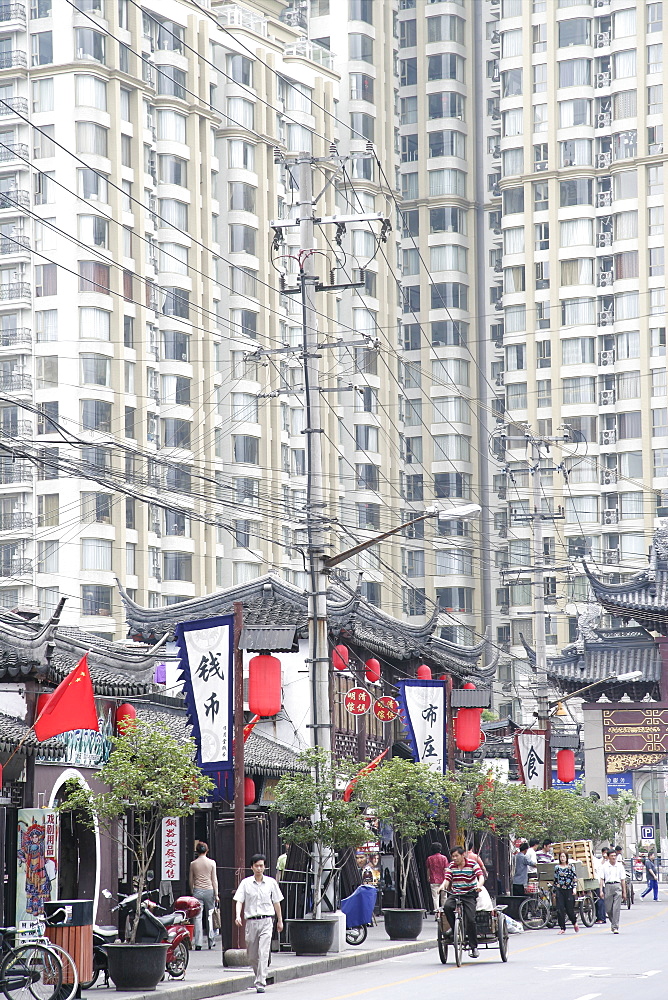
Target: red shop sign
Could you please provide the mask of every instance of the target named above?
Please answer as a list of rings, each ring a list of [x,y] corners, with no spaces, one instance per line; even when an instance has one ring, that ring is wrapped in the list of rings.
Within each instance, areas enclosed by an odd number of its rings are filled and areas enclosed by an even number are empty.
[[[344,698],[344,704],[347,711],[353,715],[364,715],[370,710],[372,702],[371,696],[364,688],[356,687],[347,691]]]
[[[390,696],[383,696],[375,701],[373,708],[374,715],[382,722],[390,722],[397,718],[399,711],[399,705],[397,700]]]

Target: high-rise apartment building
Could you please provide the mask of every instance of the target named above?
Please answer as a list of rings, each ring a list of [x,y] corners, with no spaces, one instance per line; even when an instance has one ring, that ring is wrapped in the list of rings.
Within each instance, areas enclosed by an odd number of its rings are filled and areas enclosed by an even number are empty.
[[[380,241],[380,223],[352,221],[342,230],[316,226],[317,272],[323,284],[356,285],[317,293],[330,549],[342,549],[436,506],[481,503],[480,521],[426,520],[341,566],[341,577],[384,611],[420,625],[438,609],[437,627],[455,644],[476,644],[486,629],[502,652],[495,706],[502,714],[529,712],[523,642],[534,643],[535,621],[528,437],[557,439],[533,454],[540,468],[548,650],[574,638],[575,605],[588,597],[581,556],[616,581],[643,565],[668,472],[663,199],[663,4],[628,0],[246,0],[242,1],[35,0],[0,4],[0,602],[35,605],[45,614],[66,596],[66,620],[106,635],[123,635],[116,577],[141,604],[157,607],[275,572],[299,588],[308,586],[303,555],[306,490],[301,304],[290,292],[297,267],[299,196],[294,157],[310,153],[319,215],[379,214],[394,226]]]

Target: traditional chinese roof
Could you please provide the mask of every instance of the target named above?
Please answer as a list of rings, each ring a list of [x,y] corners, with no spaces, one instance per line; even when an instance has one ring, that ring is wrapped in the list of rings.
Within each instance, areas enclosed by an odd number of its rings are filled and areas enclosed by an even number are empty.
[[[390,616],[368,602],[358,593],[334,584],[328,589],[327,608],[330,637],[336,642],[345,641],[366,651],[393,661],[418,660],[458,676],[488,677],[495,673],[496,659],[482,667],[477,663],[486,647],[485,639],[475,646],[460,646],[433,636],[437,621],[437,612],[427,623],[416,626]],[[119,583],[119,590],[124,604],[130,637],[146,642],[157,642],[165,633],[172,634],[178,623],[232,613],[235,601],[243,604],[244,625],[268,629],[278,626],[293,626],[299,639],[306,637],[308,624],[308,594],[274,575],[270,574],[243,585],[222,590],[207,596],[156,609],[145,608],[135,603]]]
[[[285,772],[301,773],[309,770],[297,760],[297,752],[291,748],[268,735],[258,731],[257,727],[251,731],[244,747],[245,757],[245,769],[247,773],[276,777],[280,777]],[[191,728],[184,710],[169,712],[151,705],[137,705],[137,717],[150,723],[162,722],[166,724],[173,735],[184,742],[191,739]]]
[[[580,635],[578,642],[565,647],[558,656],[548,657],[547,664],[548,677],[555,686],[565,692],[572,691],[616,675],[639,671],[643,674],[639,680],[632,682],[609,683],[604,687],[599,687],[587,694],[591,700],[597,700],[603,692],[615,702],[625,695],[638,702],[648,695],[653,699],[660,700],[661,660],[660,649],[651,634],[642,627],[629,628],[607,629],[593,628],[585,637]],[[530,664],[535,667],[536,658],[534,650],[524,642]]]
[[[59,759],[65,751],[65,746],[57,737],[44,741],[39,741],[27,724],[20,719],[0,714],[0,753],[10,753],[16,750],[19,755],[28,756],[35,756],[39,753],[41,758]]]
[[[59,625],[59,619],[64,601],[61,601],[56,613],[46,624],[25,615],[8,611],[0,611],[0,681],[17,681],[34,678],[56,686],[86,653],[94,689],[97,695],[112,697],[127,697],[148,692],[152,685],[152,675],[156,657],[151,651],[143,652],[80,630]]]
[[[633,575],[623,583],[613,584],[605,582],[593,574],[585,563],[584,567],[596,598],[606,611],[627,620],[633,620],[663,635],[668,635],[668,527],[661,527],[655,531],[647,569]]]

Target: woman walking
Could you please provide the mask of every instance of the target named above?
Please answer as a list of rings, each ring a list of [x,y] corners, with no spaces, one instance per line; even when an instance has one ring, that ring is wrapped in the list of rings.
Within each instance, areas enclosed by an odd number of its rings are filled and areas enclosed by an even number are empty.
[[[557,916],[561,934],[565,934],[565,918],[567,914],[572,923],[575,933],[579,932],[575,907],[575,899],[574,892],[577,882],[577,877],[573,865],[569,863],[569,854],[563,851],[559,853],[557,863],[554,870],[554,886],[556,894]]]
[[[200,840],[196,847],[197,858],[190,865],[189,879],[192,895],[203,904],[199,914],[195,917],[194,938],[195,950],[201,950],[203,941],[203,911],[206,910],[208,930],[208,948],[213,949],[215,942],[215,938],[211,911],[219,905],[218,887],[215,861],[207,857],[208,851],[208,845]]]

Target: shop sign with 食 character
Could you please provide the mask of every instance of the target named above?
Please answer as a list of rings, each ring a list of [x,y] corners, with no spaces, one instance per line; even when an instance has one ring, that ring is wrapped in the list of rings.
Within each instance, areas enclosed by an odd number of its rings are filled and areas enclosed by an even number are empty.
[[[175,631],[179,651],[179,669],[183,681],[187,712],[197,746],[197,764],[207,773],[231,772],[233,768],[233,649],[234,617],[230,615],[177,624]]]
[[[408,679],[398,681],[400,716],[407,732],[407,737],[415,761],[427,764],[432,769],[440,773],[444,773],[446,761],[446,695],[444,682],[436,680]]]
[[[57,898],[58,889],[57,882],[59,847],[59,818],[57,812],[51,809],[27,808],[18,810],[17,880],[16,893],[16,922],[23,921],[43,915],[45,903]]]
[[[549,749],[547,745],[547,733],[542,730],[515,733],[515,747],[520,779],[527,787],[544,790],[547,786],[547,769],[549,765]]]

